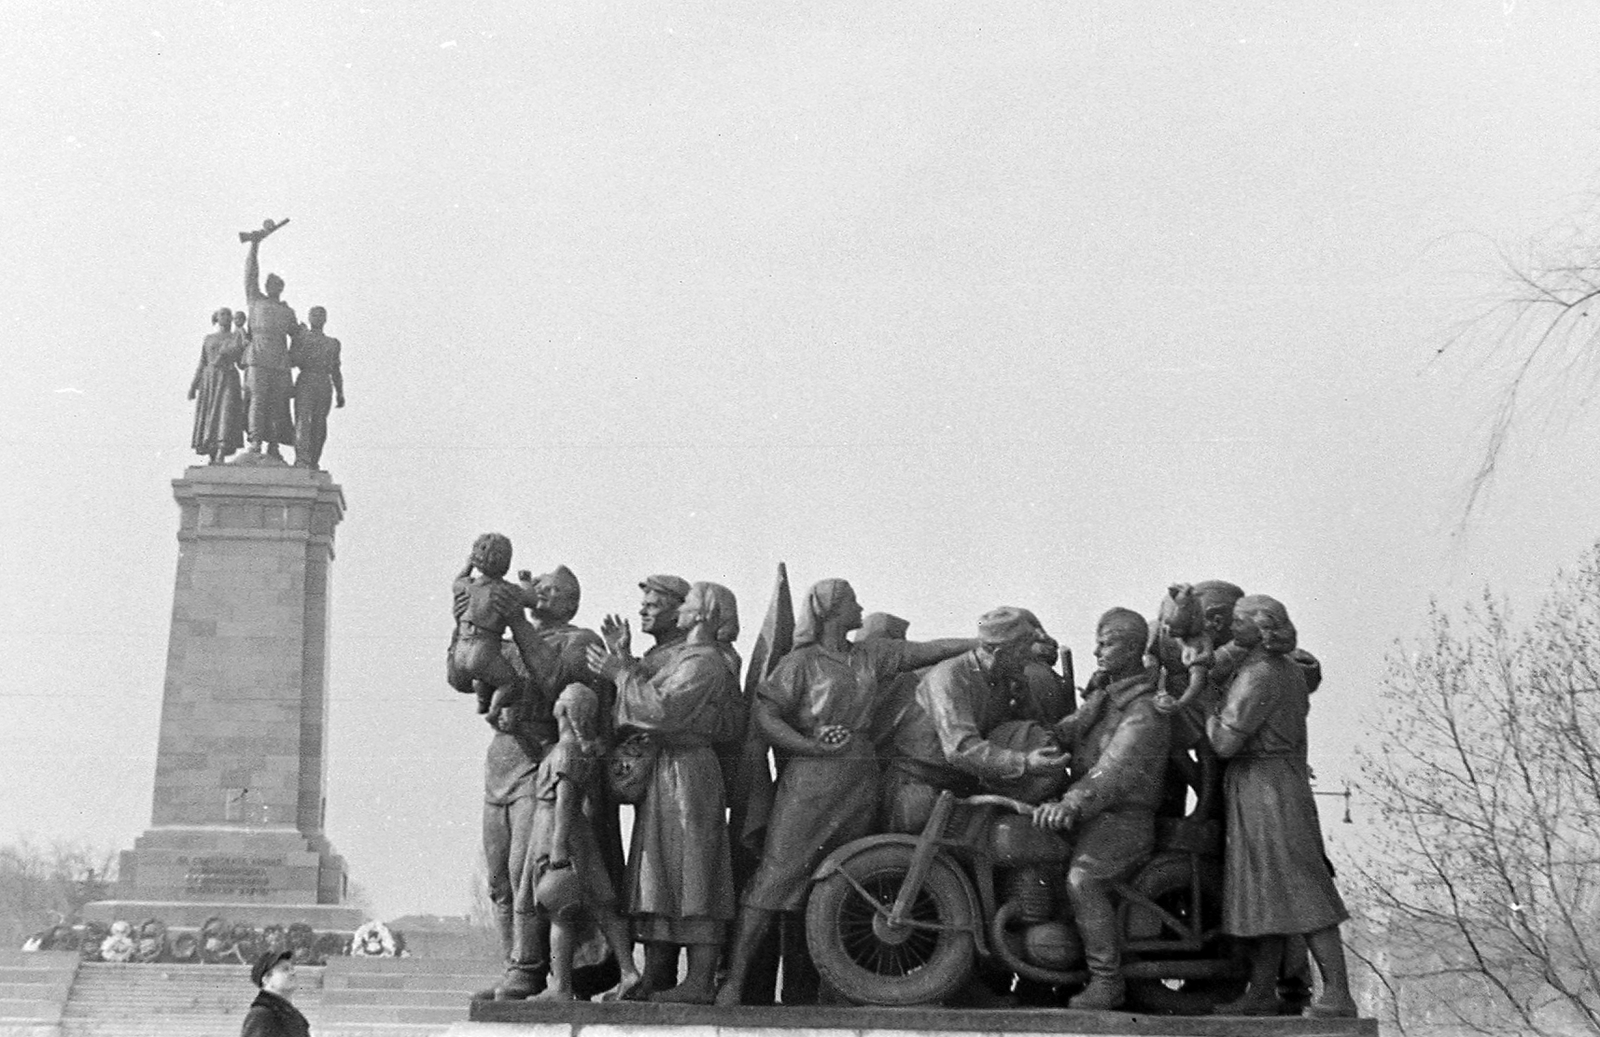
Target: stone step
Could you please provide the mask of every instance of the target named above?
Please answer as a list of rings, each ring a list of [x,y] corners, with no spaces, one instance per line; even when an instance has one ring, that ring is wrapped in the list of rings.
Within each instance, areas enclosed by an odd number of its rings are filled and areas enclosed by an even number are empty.
[[[70,952],[30,952],[8,949],[0,952],[0,1031],[8,1035],[31,1033],[42,1027],[54,1027],[62,1017],[76,971],[80,964],[78,955]]]
[[[341,1037],[434,1037],[445,1032],[449,1025],[460,1025],[459,1020],[447,1025],[435,1023],[419,1023],[413,1024],[393,1022],[384,1024],[356,1023],[342,1022],[336,1023],[324,1021],[316,1030],[320,1037],[332,1037],[335,1033]]]
[[[499,973],[452,976],[428,976],[400,977],[384,975],[359,975],[331,978],[325,982],[324,989],[329,996],[341,996],[344,991],[400,990],[419,991],[428,990],[453,994],[466,994],[494,986],[501,978]]]
[[[502,972],[498,963],[441,959],[351,959],[330,962],[326,972],[322,1001],[322,1019],[329,1024],[362,1022],[419,1025],[445,1025],[467,1019],[471,993],[492,985]]]
[[[59,996],[63,1001],[71,987],[72,981],[70,975],[59,978],[50,978],[33,981],[24,981],[0,982],[0,1003],[10,1000],[51,1000]]]
[[[74,1022],[63,1022],[59,1037],[232,1037],[240,1032],[242,1024],[242,1015],[237,1017],[212,1017],[181,1022],[167,1019],[149,1020],[130,1018],[100,1020],[92,1023]]]
[[[247,967],[238,965],[87,963],[81,968],[61,1018],[60,1037],[226,1037],[239,1031],[244,1015],[255,995]],[[306,967],[298,970],[299,986],[294,1000],[315,1026],[321,991],[321,967]]]
[[[31,968],[15,966],[0,966],[0,986],[16,983],[35,983],[45,981],[51,977],[60,976],[70,977],[75,971],[75,967],[39,967]]]
[[[68,951],[26,951],[15,948],[0,948],[0,967],[15,967],[27,969],[56,967],[63,963],[76,962],[78,954]]]
[[[54,1019],[59,1017],[66,997],[59,999],[44,997],[16,997],[0,994],[0,1019],[16,1019],[39,1020]]]
[[[60,1021],[59,1037],[226,1037],[237,1032],[254,993],[245,965],[82,963],[77,972],[68,996],[58,987],[66,1007],[51,1019]],[[338,958],[323,967],[298,968],[299,983],[294,999],[316,1034],[341,1037],[433,1037],[468,1018],[470,993],[489,985],[500,975],[500,964],[486,961]],[[30,993],[47,988],[40,972],[27,982]],[[0,1022],[0,1035],[12,1037],[12,1028]],[[0,1003],[0,1017],[13,1014]]]
[[[71,952],[30,952],[8,951],[0,955],[0,983],[33,980],[46,975],[71,975],[79,966],[79,955]]]
[[[346,1006],[387,1005],[399,1007],[458,1007],[464,1018],[471,991],[428,989],[349,989],[340,991],[325,991],[321,1000],[325,1008]]]
[[[465,1013],[470,1002],[472,992],[429,990],[370,990],[337,992],[330,996],[326,994],[318,1002],[326,1009],[361,1008],[378,1005],[384,1005],[402,1008],[449,1008]]]
[[[402,1024],[414,1026],[429,1025],[442,1029],[454,1023],[466,1021],[468,1014],[468,1005],[464,1002],[452,1007],[398,1007],[391,1005],[357,1005],[323,1006],[318,1018],[323,1026],[342,1023],[369,1024]]]

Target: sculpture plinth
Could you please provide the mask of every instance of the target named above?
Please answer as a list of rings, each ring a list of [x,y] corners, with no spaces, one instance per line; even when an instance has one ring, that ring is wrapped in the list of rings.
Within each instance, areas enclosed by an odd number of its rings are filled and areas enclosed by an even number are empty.
[[[90,905],[87,916],[104,920],[158,917],[170,926],[197,925],[212,914],[263,925],[304,921],[319,929],[351,929],[360,922],[359,911],[345,906],[346,870],[323,833],[327,738],[329,595],[335,528],[345,511],[342,491],[325,472],[277,465],[192,467],[172,484],[182,517],[150,829],[121,857],[117,899]]]

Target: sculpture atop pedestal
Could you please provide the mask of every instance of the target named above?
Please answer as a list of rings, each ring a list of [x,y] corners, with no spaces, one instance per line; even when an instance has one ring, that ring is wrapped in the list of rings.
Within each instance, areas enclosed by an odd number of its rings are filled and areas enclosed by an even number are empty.
[[[90,905],[90,918],[158,917],[170,925],[194,926],[213,914],[260,924],[308,922],[318,929],[352,930],[361,920],[356,909],[345,906],[345,865],[323,834],[327,738],[329,595],[335,528],[345,511],[342,491],[325,472],[289,467],[200,466],[172,483],[182,516],[150,829],[122,857],[116,900]]]

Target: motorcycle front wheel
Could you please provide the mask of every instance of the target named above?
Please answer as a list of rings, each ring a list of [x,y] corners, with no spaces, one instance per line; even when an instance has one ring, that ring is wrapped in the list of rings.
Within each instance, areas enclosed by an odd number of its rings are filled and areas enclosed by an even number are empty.
[[[934,861],[903,925],[891,928],[886,918],[910,869],[913,848],[896,843],[868,847],[842,863],[841,869],[813,886],[805,914],[807,943],[819,973],[834,989],[855,1003],[898,1007],[939,1002],[953,994],[971,974],[975,956],[966,890],[959,875],[942,859]]]

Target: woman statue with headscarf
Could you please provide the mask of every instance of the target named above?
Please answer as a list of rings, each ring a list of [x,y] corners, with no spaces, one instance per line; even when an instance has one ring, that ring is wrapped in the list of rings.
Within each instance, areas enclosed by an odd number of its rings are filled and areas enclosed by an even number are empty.
[[[751,960],[777,913],[800,910],[814,868],[833,850],[870,832],[877,808],[879,770],[871,727],[880,706],[880,693],[898,673],[930,665],[975,647],[974,640],[952,639],[921,643],[878,637],[850,644],[846,635],[862,625],[863,612],[850,585],[842,579],[826,579],[812,587],[797,617],[793,648],[761,686],[752,707],[752,723],[783,761],[760,864],[743,892],[739,925],[730,965],[717,999],[720,1005],[740,1004]]]
[[[196,453],[207,457],[210,464],[219,464],[244,446],[244,415],[239,368],[244,345],[242,340],[232,332],[232,310],[223,308],[213,312],[212,319],[217,330],[204,338],[200,359],[188,392],[188,399],[197,402],[190,445]]]
[[[1304,668],[1294,659],[1297,635],[1282,603],[1261,594],[1240,597],[1233,609],[1232,640],[1244,654],[1216,714],[1207,719],[1207,736],[1218,754],[1229,761],[1224,772],[1224,794],[1227,814],[1222,929],[1250,944],[1252,974],[1244,997],[1215,1009],[1220,1014],[1277,1014],[1277,979],[1287,936],[1302,935],[1323,979],[1321,994],[1304,1009],[1310,1017],[1345,1017],[1357,1014],[1349,988],[1339,924],[1349,917],[1327,862],[1307,761],[1308,682]]]
[[[645,944],[645,969],[641,982],[621,996],[665,1002],[711,1003],[718,952],[735,911],[722,775],[713,744],[736,737],[745,726],[736,655],[731,643],[739,631],[734,593],[718,583],[694,583],[679,612],[679,626],[689,631],[681,649],[652,678],[636,660],[619,655],[614,646],[589,648],[590,668],[616,682],[616,728],[647,732],[659,747],[647,791],[636,809],[629,849],[626,886],[636,938]],[[688,949],[688,974],[675,986],[679,947]]]

